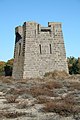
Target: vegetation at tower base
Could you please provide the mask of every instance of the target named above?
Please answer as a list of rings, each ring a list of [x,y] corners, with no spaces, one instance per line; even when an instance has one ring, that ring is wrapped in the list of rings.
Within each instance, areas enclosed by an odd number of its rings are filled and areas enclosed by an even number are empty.
[[[72,57],[68,57],[67,59],[68,63],[69,73],[72,74],[80,74],[80,58],[76,59],[78,58]]]
[[[0,75],[4,75],[4,70],[5,62],[4,61],[0,61]]]
[[[4,69],[5,73],[5,76],[12,76],[13,63],[13,59],[10,59],[10,61],[9,59],[5,65]]]
[[[4,76],[2,75],[8,76],[12,76],[13,63],[13,59],[9,59],[11,60],[6,61],[8,62],[0,61],[0,76]]]

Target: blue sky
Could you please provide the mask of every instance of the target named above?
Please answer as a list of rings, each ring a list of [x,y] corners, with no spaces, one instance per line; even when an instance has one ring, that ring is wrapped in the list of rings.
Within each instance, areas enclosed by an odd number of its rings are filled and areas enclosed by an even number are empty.
[[[80,0],[0,0],[0,60],[7,61],[7,60],[12,58],[13,56],[14,51],[15,33],[14,34],[15,28],[16,26],[21,25],[26,21],[35,21],[43,25],[43,26],[47,26],[47,25],[49,21],[58,22],[62,22],[62,25],[64,38],[66,50],[66,53],[67,57],[72,56],[76,57],[80,57]]]

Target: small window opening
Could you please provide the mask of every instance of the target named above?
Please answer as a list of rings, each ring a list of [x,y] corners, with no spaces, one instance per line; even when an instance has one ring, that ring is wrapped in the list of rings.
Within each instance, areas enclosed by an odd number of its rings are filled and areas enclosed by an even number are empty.
[[[40,54],[42,54],[41,47],[41,43],[39,46],[40,50]]]
[[[19,43],[19,57],[21,53],[21,43]]]
[[[37,26],[37,31],[39,35],[39,23]]]
[[[52,50],[51,45],[50,43],[50,54],[52,54]]]

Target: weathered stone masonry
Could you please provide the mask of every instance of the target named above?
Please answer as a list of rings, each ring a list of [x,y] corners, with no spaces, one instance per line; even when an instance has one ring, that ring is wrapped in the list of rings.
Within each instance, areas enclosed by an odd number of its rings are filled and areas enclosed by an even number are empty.
[[[22,25],[24,26],[19,26],[15,28],[16,39],[15,42],[14,59],[13,76],[14,79],[26,79],[28,77],[30,78],[43,77],[46,72],[53,72],[55,70],[63,71],[63,70],[67,72],[68,74],[68,68],[66,60],[66,56],[64,44],[63,35],[61,25],[61,23],[57,22],[50,22],[48,23],[48,27],[44,27],[37,23],[33,22],[26,22]]]

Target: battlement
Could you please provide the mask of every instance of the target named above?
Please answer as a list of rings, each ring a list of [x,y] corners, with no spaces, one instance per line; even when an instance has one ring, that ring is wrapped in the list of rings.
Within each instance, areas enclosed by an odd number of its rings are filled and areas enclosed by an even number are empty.
[[[31,26],[33,29],[33,26],[35,26],[37,30],[37,25],[39,27],[41,31],[46,31],[51,30],[52,26],[53,27],[61,28],[62,23],[60,22],[48,22],[48,27],[45,27],[35,22],[30,21],[28,22],[23,22],[25,23],[21,26],[17,26],[15,29],[16,33],[17,31],[21,31],[23,27],[27,27]]]

